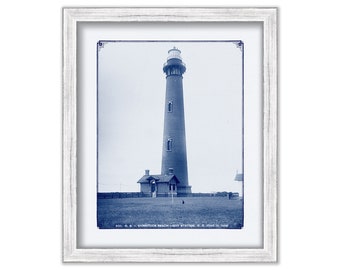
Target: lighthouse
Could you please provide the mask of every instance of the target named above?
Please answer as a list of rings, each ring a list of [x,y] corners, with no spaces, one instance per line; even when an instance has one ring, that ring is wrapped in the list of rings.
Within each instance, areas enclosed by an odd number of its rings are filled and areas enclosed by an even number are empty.
[[[186,150],[185,118],[184,113],[183,84],[183,75],[186,71],[186,67],[181,57],[181,51],[175,47],[168,51],[167,61],[163,64],[163,70],[166,76],[166,89],[164,109],[164,123],[163,138],[161,175],[154,175],[150,174],[149,170],[145,170],[145,175],[137,182],[140,184],[141,192],[144,196],[158,197],[161,196],[190,196],[191,192],[191,187],[188,183],[187,155]]]
[[[163,175],[172,174],[176,175],[179,181],[177,185],[177,196],[185,196],[191,193],[191,188],[188,183],[187,157],[186,148],[185,120],[184,111],[183,86],[183,75],[186,71],[186,67],[181,57],[181,51],[175,47],[169,50],[167,60],[163,67],[163,70],[166,76],[166,89],[164,115],[163,147],[162,156],[162,167],[161,172]]]

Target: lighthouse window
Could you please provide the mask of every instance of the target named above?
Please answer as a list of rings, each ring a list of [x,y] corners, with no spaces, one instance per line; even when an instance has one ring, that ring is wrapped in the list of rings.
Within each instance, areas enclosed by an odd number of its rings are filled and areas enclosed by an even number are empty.
[[[168,103],[168,109],[167,107],[168,111],[168,112],[172,112],[173,110],[173,103],[174,102],[170,101]]]
[[[168,139],[167,142],[167,151],[171,151],[172,149],[172,139]]]
[[[178,68],[174,67],[175,68],[171,68],[170,73],[170,75],[180,75],[180,70]]]

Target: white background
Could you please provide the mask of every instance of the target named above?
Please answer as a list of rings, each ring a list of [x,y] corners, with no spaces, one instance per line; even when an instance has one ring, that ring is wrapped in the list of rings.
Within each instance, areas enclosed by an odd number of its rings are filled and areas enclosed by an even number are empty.
[[[261,149],[261,75],[262,29],[259,24],[216,24],[208,26],[193,24],[148,25],[144,24],[110,25],[93,23],[79,26],[78,43],[79,86],[78,101],[78,169],[77,173],[79,180],[77,184],[78,192],[78,247],[83,248],[138,247],[238,247],[262,247],[262,194]],[[114,38],[118,40],[139,39],[169,40],[180,39],[232,40],[240,39],[245,43],[244,79],[245,83],[244,98],[245,107],[244,120],[244,152],[245,197],[244,206],[245,217],[243,230],[98,230],[96,222],[96,117],[96,56],[95,52],[97,40]],[[149,60],[141,61],[141,56],[151,45],[132,44],[110,44],[104,46],[99,53],[99,84],[98,175],[98,186],[104,183],[112,184],[121,182],[139,188],[135,181],[142,175],[134,172],[139,166],[141,173],[145,167],[153,170],[160,165],[161,152],[156,157],[155,168],[145,166],[152,164],[152,155],[147,151],[159,153],[161,141],[156,145],[156,151],[150,145],[162,138],[164,96],[156,96],[164,94],[164,78],[162,72],[157,67],[162,65],[168,49],[171,43],[153,44],[152,52],[147,53]],[[229,70],[231,65],[235,70],[235,62],[230,54],[236,56],[240,65],[242,56],[241,50],[231,43],[226,46],[216,43],[211,46],[194,44],[175,43],[183,52],[187,51],[186,64],[188,69],[192,62],[192,70],[203,62],[205,66],[214,66],[217,71],[194,76],[191,80],[189,69],[185,76],[184,91],[186,126],[186,134],[188,154],[188,169],[193,192],[208,192],[212,190],[202,190],[200,163],[204,163],[215,184],[206,183],[207,188],[220,185],[243,184],[233,180],[237,166],[233,169],[227,153],[221,152],[223,148],[240,153],[232,155],[241,168],[241,132],[240,128],[241,102],[237,113],[218,109],[221,118],[216,118],[216,107],[230,107],[241,100],[241,73]],[[205,141],[206,146],[200,146],[197,152],[190,147],[197,144],[197,136],[191,136],[191,132],[200,133],[198,141],[204,141],[208,137],[218,136],[213,141],[221,141],[221,138],[227,138],[237,147],[225,146],[220,142],[215,146]],[[199,116],[200,121],[196,122],[198,112],[191,115],[193,99],[196,107],[202,101],[212,124],[204,122],[204,117]],[[234,94],[226,97],[232,83],[219,79],[227,76],[238,77],[238,96]],[[154,96],[147,98],[153,109],[146,109],[138,105],[149,94]],[[112,53],[118,50],[118,46],[122,46],[119,52],[124,60],[115,59]],[[134,82],[129,84],[125,81],[127,72],[131,72]],[[198,55],[209,48],[214,53],[204,52],[215,61]],[[148,135],[147,125],[154,125],[153,135]],[[209,154],[214,164],[209,164],[202,153]],[[147,149],[135,145],[140,137]],[[141,153],[146,162],[142,166],[138,158]],[[108,172],[108,182],[104,178],[103,169]],[[233,114],[225,128],[223,122]],[[147,73],[136,74],[142,69],[148,69]],[[128,63],[133,66],[124,71],[124,66]],[[230,130],[238,128],[239,133],[232,134]],[[116,114],[122,122],[114,121]],[[147,81],[147,88],[143,86],[142,80]],[[138,89],[131,97],[131,89]],[[145,111],[153,114],[143,117]],[[115,154],[105,154],[104,149]],[[115,140],[121,147],[115,148]],[[105,78],[105,71],[111,75]],[[121,130],[122,136],[117,131],[117,127]],[[103,93],[107,95],[103,103]],[[202,111],[202,106],[198,106],[198,111]],[[156,125],[160,127],[159,135]],[[160,116],[159,122],[155,114]],[[124,103],[127,98],[129,105]],[[221,88],[218,93],[215,88]],[[159,110],[155,104],[160,104]],[[202,181],[207,182],[207,176]],[[196,166],[189,166],[196,162]],[[223,62],[230,61],[229,65]]]
[[[56,2],[31,0],[33,1],[5,1],[1,7],[1,40],[0,44],[1,86],[0,110],[1,120],[0,146],[1,164],[0,168],[1,192],[0,198],[1,216],[0,229],[1,251],[0,269],[59,269],[64,267],[96,269],[102,267],[157,269],[160,265],[86,265],[82,264],[62,265],[61,260],[62,240],[61,203],[61,6],[84,5],[85,1],[60,1]],[[212,0],[205,2],[173,0],[171,5],[197,5],[262,6],[275,5],[280,7],[279,56],[280,86],[279,103],[280,119],[279,192],[279,263],[267,265],[239,264],[228,265],[229,269],[245,269],[249,267],[275,269],[339,268],[338,247],[340,240],[338,206],[340,132],[339,125],[339,53],[338,16],[337,1],[255,1],[222,1]],[[99,1],[86,1],[86,5],[141,5],[136,1]],[[175,265],[179,268],[207,268],[212,266],[202,265]],[[160,1],[142,1],[148,5],[160,5]],[[165,265],[164,268],[173,269],[174,265]],[[216,265],[215,268],[225,268],[225,265]]]

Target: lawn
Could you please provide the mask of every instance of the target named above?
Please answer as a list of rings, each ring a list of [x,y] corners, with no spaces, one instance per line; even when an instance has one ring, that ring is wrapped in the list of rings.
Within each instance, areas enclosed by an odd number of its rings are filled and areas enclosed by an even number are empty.
[[[173,202],[171,197],[165,198],[127,198],[99,199],[97,205],[98,227],[101,229],[132,229],[157,228],[161,229],[176,228],[182,229],[183,228],[233,229],[241,229],[243,222],[242,200],[230,200],[225,197],[192,197],[180,198],[174,197]]]

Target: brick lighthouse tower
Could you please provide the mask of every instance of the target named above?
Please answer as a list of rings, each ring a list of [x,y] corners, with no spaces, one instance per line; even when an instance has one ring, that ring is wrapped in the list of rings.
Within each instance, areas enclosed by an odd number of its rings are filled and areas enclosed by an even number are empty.
[[[166,75],[166,90],[165,105],[164,120],[163,143],[162,162],[161,175],[174,175],[178,178],[179,182],[177,185],[177,196],[188,196],[191,192],[191,187],[188,183],[187,158],[186,149],[185,121],[184,114],[183,85],[183,75],[186,70],[186,66],[182,61],[180,49],[175,48],[168,50],[167,62],[163,65],[163,70]]]

